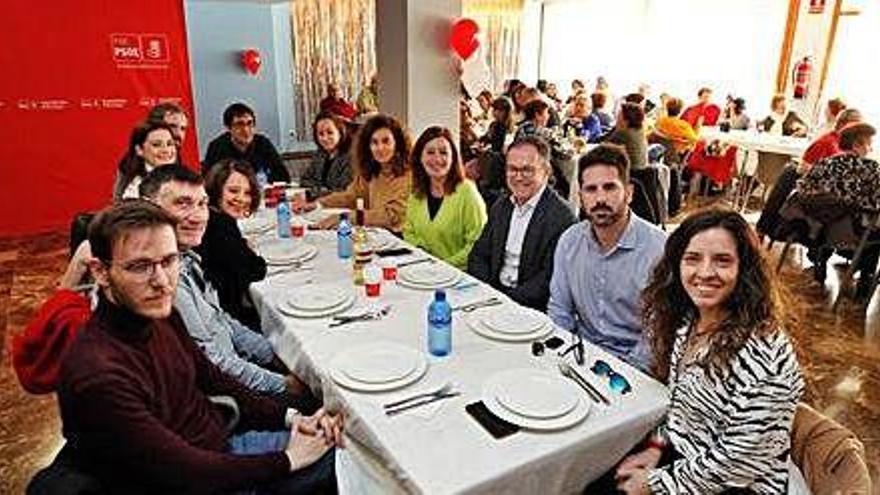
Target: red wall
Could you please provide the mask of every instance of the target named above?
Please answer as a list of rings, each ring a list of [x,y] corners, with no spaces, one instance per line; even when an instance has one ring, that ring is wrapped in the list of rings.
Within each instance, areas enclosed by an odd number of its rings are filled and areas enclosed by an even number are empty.
[[[155,0],[148,2],[124,2],[113,0],[66,0],[47,2],[15,0],[4,2],[2,21],[3,31],[0,52],[0,164],[0,237],[66,229],[75,212],[99,209],[110,201],[117,163],[125,151],[131,128],[144,118],[150,106],[166,100],[180,102],[190,117],[190,129],[183,150],[183,162],[196,166],[198,162],[183,5],[182,0]]]

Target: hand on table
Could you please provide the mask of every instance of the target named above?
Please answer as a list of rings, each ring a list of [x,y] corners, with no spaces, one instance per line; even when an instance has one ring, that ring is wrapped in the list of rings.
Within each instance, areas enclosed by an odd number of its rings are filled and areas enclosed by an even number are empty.
[[[328,443],[324,434],[313,425],[314,421],[314,417],[300,417],[295,420],[291,428],[291,433],[289,441],[285,451],[290,461],[291,471],[295,471],[310,465],[319,459],[332,447],[332,443]]]
[[[319,221],[313,224],[312,224],[311,228],[319,230],[331,230],[336,228],[338,223],[338,215],[330,215]]]

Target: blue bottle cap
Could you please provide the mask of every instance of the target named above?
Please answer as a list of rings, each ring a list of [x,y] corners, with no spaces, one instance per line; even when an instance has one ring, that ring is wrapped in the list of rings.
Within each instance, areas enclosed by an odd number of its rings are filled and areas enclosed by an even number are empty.
[[[435,292],[435,300],[440,301],[445,301],[446,297],[446,293],[444,289],[437,289]]]

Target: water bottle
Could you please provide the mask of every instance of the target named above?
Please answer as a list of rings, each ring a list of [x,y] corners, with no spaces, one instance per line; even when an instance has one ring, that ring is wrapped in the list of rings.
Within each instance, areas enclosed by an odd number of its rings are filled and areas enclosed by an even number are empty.
[[[446,292],[441,289],[436,291],[434,301],[429,305],[427,321],[428,325],[427,333],[428,347],[428,351],[435,356],[446,356],[451,352],[452,344],[452,308],[446,300]]]
[[[337,249],[338,257],[343,260],[347,260],[351,258],[353,248],[352,227],[348,219],[348,213],[341,213],[337,229]]]
[[[289,238],[291,235],[291,208],[283,192],[279,198],[279,202],[276,209],[277,215],[277,226],[278,236],[281,238]]]

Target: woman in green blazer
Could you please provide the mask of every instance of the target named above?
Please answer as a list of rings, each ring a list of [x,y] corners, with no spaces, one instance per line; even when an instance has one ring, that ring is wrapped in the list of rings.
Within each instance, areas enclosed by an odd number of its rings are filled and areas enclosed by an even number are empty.
[[[471,248],[480,235],[487,218],[485,205],[475,184],[465,179],[459,155],[450,130],[433,125],[424,131],[415,144],[410,158],[412,173],[412,191],[408,199],[405,224],[403,234],[406,241],[417,246],[459,268],[465,268]]]

